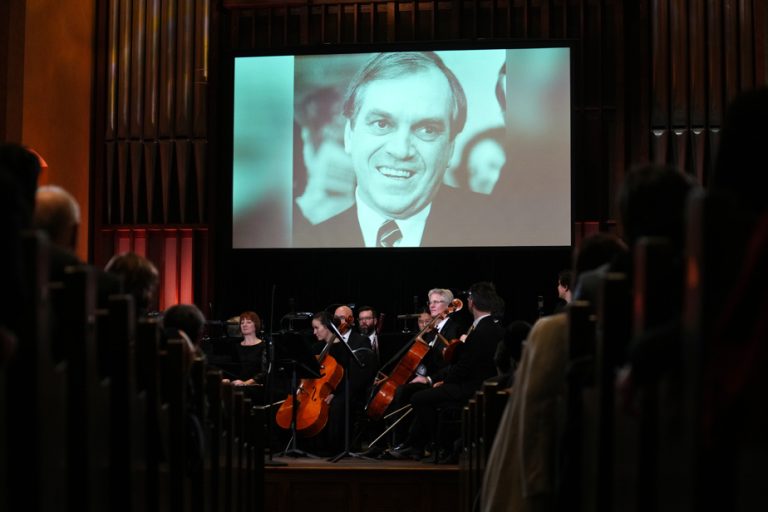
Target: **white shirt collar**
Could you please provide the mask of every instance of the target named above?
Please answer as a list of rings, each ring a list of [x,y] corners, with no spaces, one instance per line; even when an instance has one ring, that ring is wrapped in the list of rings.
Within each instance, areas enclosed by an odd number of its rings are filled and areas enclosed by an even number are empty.
[[[473,325],[473,327],[477,327],[478,323],[483,319],[486,317],[490,316],[490,313],[487,313],[483,315],[474,320]]]
[[[359,193],[359,188],[356,188],[355,196],[356,200],[357,217],[363,236],[366,247],[376,247],[376,240],[379,229],[383,223],[389,219],[373,209],[362,200]],[[420,247],[427,218],[431,209],[431,202],[423,209],[407,219],[394,219],[396,222],[402,234],[403,238],[395,243],[395,247]]]

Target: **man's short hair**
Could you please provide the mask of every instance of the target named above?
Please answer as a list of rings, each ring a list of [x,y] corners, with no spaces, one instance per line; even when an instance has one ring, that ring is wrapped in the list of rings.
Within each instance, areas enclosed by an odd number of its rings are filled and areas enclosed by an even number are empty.
[[[672,166],[656,164],[646,164],[631,168],[625,176],[618,194],[618,206],[620,218],[626,239],[632,246],[641,236],[653,236],[666,237],[677,246],[681,246],[684,240],[685,226],[684,220],[688,194],[697,186],[692,178]]]
[[[558,275],[558,283],[565,288],[571,289],[572,274],[572,270],[561,270]]]
[[[437,294],[443,297],[447,305],[453,301],[454,297],[453,293],[448,289],[433,288],[429,291],[427,295],[428,301],[432,294]]]
[[[504,300],[496,293],[495,286],[489,282],[479,282],[471,285],[469,292],[476,309],[484,312],[497,313],[503,313],[504,307]]]
[[[154,300],[159,282],[159,272],[152,262],[144,257],[132,252],[128,252],[113,256],[105,266],[105,271],[121,277],[125,291],[133,296],[138,310],[142,311],[148,308]]]
[[[31,222],[32,214],[34,207],[38,178],[41,171],[40,159],[34,153],[20,145],[13,143],[0,143],[0,175],[4,176],[5,185],[13,185],[17,196],[25,228]]]
[[[167,335],[172,336],[175,329],[184,332],[190,339],[195,344],[199,343],[202,337],[203,329],[205,322],[205,318],[202,312],[194,304],[178,304],[168,308],[163,315],[162,322],[163,327]]]
[[[343,113],[353,126],[360,107],[359,94],[364,94],[366,86],[373,81],[397,78],[408,74],[435,69],[441,71],[448,81],[453,96],[453,109],[450,125],[450,139],[453,140],[458,133],[462,131],[466,121],[467,113],[467,101],[463,88],[453,72],[446,66],[441,58],[433,52],[392,52],[376,54],[361,68],[351,82],[346,94],[343,106]]]
[[[63,188],[55,185],[48,185],[37,188],[33,224],[35,228],[40,229],[47,233],[50,239],[57,243],[65,242],[64,238],[70,234],[72,229],[80,224],[80,208],[75,198]],[[74,240],[66,240],[68,244]]]
[[[373,307],[369,306],[366,305],[359,308],[358,307],[357,315],[359,319],[360,314],[365,311],[370,311],[375,320],[377,315],[375,310]]]

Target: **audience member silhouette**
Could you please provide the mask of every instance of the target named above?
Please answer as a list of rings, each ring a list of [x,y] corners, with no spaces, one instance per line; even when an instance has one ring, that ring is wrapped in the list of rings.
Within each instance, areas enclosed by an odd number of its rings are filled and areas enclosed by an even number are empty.
[[[66,268],[81,265],[93,270],[96,276],[97,288],[97,298],[99,307],[106,308],[109,295],[121,292],[121,282],[113,275],[85,264],[75,254],[78,238],[80,222],[80,208],[75,198],[63,188],[53,185],[48,185],[37,188],[32,226],[46,233],[52,244],[50,251],[50,280],[55,281],[63,280]]]
[[[655,164],[647,164],[630,169],[621,185],[617,199],[619,214],[619,225],[624,239],[631,249],[641,237],[662,237],[669,241],[674,252],[680,256],[682,265],[682,255],[685,239],[685,214],[688,195],[697,187],[694,180],[673,167]],[[586,300],[596,305],[598,285],[601,278],[606,272],[623,272],[632,280],[632,263],[631,252],[620,253],[611,262],[596,269],[582,274],[579,279],[574,299]],[[675,295],[669,299],[676,304],[679,312],[682,289],[682,281],[670,292]]]
[[[568,269],[559,272],[558,277],[557,284],[558,298],[554,308],[553,313],[563,312],[567,306],[572,300],[572,271]]]
[[[498,343],[494,357],[498,375],[487,379],[486,382],[496,382],[503,388],[508,388],[512,386],[514,379],[514,375],[521,358],[523,346],[531,328],[530,324],[524,321],[517,320],[512,322],[506,327],[503,339]]]
[[[538,319],[528,334],[519,366],[515,374],[510,396],[503,414],[484,475],[482,511],[514,510],[553,510],[558,496],[559,454],[558,450],[565,427],[566,370],[569,356],[568,319],[565,312]],[[615,235],[597,234],[584,239],[573,255],[574,279],[578,279],[578,273],[591,270],[590,266],[600,266],[624,253],[627,248]]]
[[[765,475],[768,450],[765,433],[768,428],[768,411],[760,405],[768,392],[768,324],[766,313],[768,309],[768,265],[768,201],[766,195],[768,160],[765,144],[768,139],[768,87],[741,93],[729,104],[721,131],[720,144],[710,183],[710,195],[724,207],[715,226],[700,225],[719,241],[716,253],[704,255],[708,261],[717,263],[705,277],[708,284],[699,290],[707,296],[701,302],[717,305],[718,313],[714,319],[702,319],[703,335],[701,352],[703,356],[699,450],[703,479],[698,483],[702,491],[700,501],[708,506],[745,510],[760,510],[768,506],[768,493],[760,475]],[[727,251],[720,245],[727,244]]]
[[[144,257],[132,252],[128,252],[113,256],[105,266],[105,270],[120,277],[125,291],[134,297],[137,317],[144,316],[150,312],[150,308],[155,306],[157,290],[159,282],[159,274],[153,263]]]
[[[15,350],[17,338],[24,321],[24,311],[32,294],[24,282],[25,268],[25,260],[22,249],[21,233],[30,226],[34,202],[34,198],[40,167],[38,158],[20,145],[6,143],[0,145],[0,236],[3,241],[3,248],[0,252],[0,364],[9,358]]]

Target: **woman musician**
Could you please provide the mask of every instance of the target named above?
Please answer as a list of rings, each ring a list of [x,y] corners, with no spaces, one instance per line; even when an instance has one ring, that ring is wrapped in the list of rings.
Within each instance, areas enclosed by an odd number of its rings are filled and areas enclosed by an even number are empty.
[[[434,288],[428,292],[428,307],[421,312],[418,321],[420,331],[436,317],[443,315],[443,318],[435,323],[434,329],[424,334],[421,338],[430,345],[430,349],[416,370],[415,375],[410,382],[399,387],[396,392],[388,411],[395,411],[409,404],[411,396],[415,393],[432,386],[434,378],[446,365],[441,352],[445,346],[441,339],[450,341],[458,337],[467,330],[455,317],[444,314],[454,299],[453,293],[447,289]],[[407,417],[397,425],[394,431],[394,439],[393,443],[396,449],[401,444],[408,432],[411,417]]]
[[[345,402],[349,393],[351,421],[358,416],[367,395],[367,390],[375,370],[375,356],[370,348],[370,343],[367,338],[352,330],[352,312],[346,305],[336,309],[333,319],[324,311],[315,314],[312,319],[313,333],[317,340],[313,348],[317,354],[321,353],[326,344],[331,344],[328,354],[333,357],[349,376],[341,380],[333,392],[324,399],[330,406],[327,425],[318,437],[318,445],[315,449],[320,453],[332,454],[344,448],[345,434]],[[365,365],[361,367],[351,360],[350,350],[340,344],[345,342]],[[337,327],[337,331],[347,340],[339,340],[333,329],[329,328],[332,321]],[[345,389],[348,381],[351,390]]]
[[[239,316],[240,335],[244,338],[240,342],[232,346],[231,360],[239,369],[234,373],[228,373],[232,379],[224,379],[224,382],[231,382],[235,386],[244,387],[247,396],[259,404],[264,403],[263,390],[267,366],[267,353],[265,349],[266,343],[258,335],[261,330],[262,324],[259,315],[253,311],[244,311]]]

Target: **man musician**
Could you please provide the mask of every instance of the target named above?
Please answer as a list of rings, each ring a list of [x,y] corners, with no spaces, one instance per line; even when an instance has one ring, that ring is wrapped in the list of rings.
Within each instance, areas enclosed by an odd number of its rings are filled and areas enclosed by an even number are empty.
[[[437,422],[438,409],[461,407],[481,386],[483,381],[496,373],[494,356],[497,345],[504,335],[504,330],[496,319],[492,317],[492,313],[500,313],[503,309],[503,300],[497,295],[494,287],[491,283],[479,282],[470,287],[467,303],[474,320],[466,336],[462,336],[463,343],[454,352],[455,356],[448,366],[427,380],[426,388],[413,393],[410,400],[415,416],[405,446],[399,446],[391,451],[394,456],[419,458],[425,454],[425,448],[437,449],[436,443],[442,441],[435,438],[434,426]]]
[[[428,309],[423,310],[418,319],[419,331],[423,330],[430,322],[435,321],[434,327],[421,335],[422,340],[428,343],[430,348],[415,371],[415,376],[407,383],[398,388],[388,410],[395,411],[409,404],[414,393],[430,388],[439,372],[446,366],[443,356],[444,340],[448,342],[457,338],[465,331],[462,323],[455,318],[446,314],[449,306],[454,300],[453,294],[449,289],[435,288],[428,291]],[[395,449],[402,447],[400,443],[404,438],[410,424],[409,418],[404,418],[395,429],[394,438]]]

